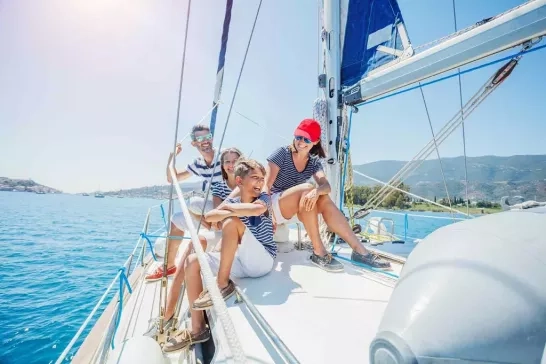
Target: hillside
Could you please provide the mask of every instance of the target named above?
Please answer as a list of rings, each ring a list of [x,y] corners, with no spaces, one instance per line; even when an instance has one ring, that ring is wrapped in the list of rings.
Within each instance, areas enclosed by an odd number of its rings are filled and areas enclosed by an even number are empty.
[[[168,199],[170,190],[170,185],[155,185],[153,186],[149,186],[137,188],[113,191],[103,192],[105,196],[121,197],[140,198]],[[195,191],[196,190],[201,190],[202,182],[197,182],[195,183],[182,183],[181,188],[183,192]],[[176,192],[174,191],[174,195],[176,196]]]
[[[0,177],[0,191],[12,191],[23,192],[46,193],[62,193],[61,191],[50,187],[39,184],[29,179],[28,180],[18,179],[12,179],[5,177]]]
[[[520,155],[508,157],[489,156],[473,157],[467,158],[469,187],[469,199],[479,201],[484,200],[497,202],[502,196],[522,196],[528,199],[537,199],[541,201],[546,201],[546,155]],[[446,195],[438,160],[427,160],[405,181],[410,187],[412,192],[418,195],[432,199],[436,196],[438,200]],[[442,159],[450,196],[464,198],[465,194],[465,173],[463,157]],[[406,161],[380,161],[361,165],[355,165],[355,169],[382,181],[386,182],[399,170],[405,165]],[[106,196],[139,197],[163,199],[168,198],[169,190],[169,185],[160,185],[124,190],[105,192]],[[375,185],[376,183],[354,173],[355,185]],[[181,185],[184,191],[201,190],[201,182],[195,183],[185,183]]]
[[[470,200],[483,200],[496,201],[503,196],[513,196],[520,195],[527,199],[546,200],[546,155],[519,155],[507,157],[490,156],[472,157],[467,158],[469,187],[468,185],[469,196]],[[438,160],[427,160],[404,181],[411,187],[411,192],[427,198],[438,198],[445,197],[445,189]],[[463,157],[441,159],[450,195],[464,198],[465,192],[465,170]],[[380,161],[356,166],[356,170],[382,181],[386,182],[408,162],[402,161]],[[355,173],[355,185],[372,185],[377,184]]]

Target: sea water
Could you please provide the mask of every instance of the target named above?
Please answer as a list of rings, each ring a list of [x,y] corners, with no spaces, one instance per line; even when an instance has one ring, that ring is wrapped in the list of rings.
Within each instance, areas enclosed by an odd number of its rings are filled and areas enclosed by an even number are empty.
[[[0,192],[0,332],[0,364],[54,363],[98,301],[133,249],[139,237],[148,209],[153,206],[150,225],[152,231],[164,225],[157,200],[107,197],[102,199],[78,195],[43,195],[19,192]],[[407,243],[382,247],[393,253],[407,256],[415,245],[410,238],[422,238],[440,226],[450,224],[451,220],[423,218],[408,215]],[[405,215],[379,214],[374,212],[371,216],[382,216],[390,218],[395,222],[395,234],[404,236]],[[74,355],[101,312],[99,310],[67,357],[66,362]],[[444,217],[448,214],[412,213],[411,215],[430,215]],[[361,223],[364,227],[366,222],[362,219]]]

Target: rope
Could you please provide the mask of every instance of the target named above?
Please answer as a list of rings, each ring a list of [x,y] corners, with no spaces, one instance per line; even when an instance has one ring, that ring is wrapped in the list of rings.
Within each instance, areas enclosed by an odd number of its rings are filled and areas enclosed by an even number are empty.
[[[176,121],[175,126],[173,149],[172,165],[176,166],[176,150],[180,117],[181,101],[184,82],[184,76],[187,46],[187,42],[191,8],[191,0],[188,0],[183,48],[179,85],[177,103]],[[169,238],[166,241],[164,252],[163,273],[159,299],[159,332],[163,334],[163,313],[162,306],[166,311],[167,301],[167,293],[166,295],[167,286],[166,282],[167,276],[168,254]],[[174,178],[171,182],[169,193],[168,220],[170,223],[172,215],[172,207],[173,187],[174,183],[177,178],[175,175]]]
[[[422,87],[421,86],[420,91],[424,105],[427,117],[431,132],[432,138],[434,142],[435,148],[439,163],[442,176],[447,198],[448,199],[449,207],[452,208],[451,200],[450,198],[446,180],[442,162],[438,146],[434,132],[429,111],[428,108]],[[462,112],[462,107],[461,109],[461,114]]]
[[[356,105],[357,106],[374,103],[378,101],[390,98],[394,96],[408,92],[416,89],[422,87],[428,86],[451,78],[478,70],[501,62],[506,61],[525,54],[530,53],[546,48],[546,44],[538,47],[530,49],[526,49],[508,56],[500,58],[496,60],[488,62],[478,66],[473,67],[463,71],[446,76],[427,82],[385,95],[371,100],[367,100]]]
[[[160,204],[161,216],[165,226],[165,229],[168,230],[168,227],[167,222],[165,218],[165,213],[164,209],[163,204]]]
[[[259,124],[259,123],[245,115],[244,115],[235,109],[233,111],[240,116],[249,121],[257,126],[266,130],[267,131],[272,133],[286,141],[290,142],[293,140],[290,138],[288,138],[272,130],[268,127],[264,125]]]
[[[386,275],[392,277],[399,280],[399,276],[397,274],[386,271],[379,269],[373,267],[357,261],[354,261],[351,259],[341,256],[336,252],[332,252],[331,254],[337,258],[345,261],[350,262],[353,264],[366,269],[372,271]]]
[[[56,364],[60,364],[64,359],[77,340],[91,319],[102,304],[108,294],[112,288],[116,281],[120,273],[119,271],[111,283],[101,297],[91,312],[81,326],[75,335],[65,349],[61,354],[55,363]]]
[[[328,145],[328,130],[327,126],[328,118],[328,107],[327,102],[324,98],[320,97],[314,100],[313,107],[313,118],[320,123],[322,127],[321,134],[321,143],[324,147]],[[331,235],[325,222],[322,216],[323,215],[319,215],[319,233],[322,242],[330,241]],[[329,174],[330,168],[335,167],[327,163],[323,166],[327,174]],[[328,148],[325,148],[325,152],[328,153]],[[326,158],[330,158],[329,154]]]
[[[342,124],[343,143],[340,143],[338,154],[342,156],[343,160],[343,170],[341,176],[341,184],[340,189],[341,189],[339,205],[339,208],[342,212],[345,203],[348,207],[349,218],[351,227],[354,225],[354,217],[353,190],[352,192],[353,184],[353,179],[351,158],[350,151],[350,135],[353,111],[352,108],[348,119],[348,123],[344,122]],[[336,236],[331,247],[331,251],[333,252],[339,238]],[[343,121],[347,120],[347,116],[346,107],[343,110]],[[343,144],[345,144],[344,149],[343,148]],[[345,197],[347,197],[346,202],[345,201]]]
[[[243,59],[239,72],[233,95],[231,100],[226,119],[226,123],[221,137],[218,149],[221,150],[225,136],[229,123],[235,99],[237,95],[239,86],[242,76],[251,43],[254,33],[263,0],[260,0],[256,13]],[[212,182],[216,169],[220,155],[219,153],[215,153],[215,160],[213,164],[213,169],[204,198],[205,199],[205,203],[202,208],[201,215],[203,215],[210,192],[212,186]],[[196,230],[199,231],[201,224],[201,219]]]
[[[422,215],[406,213],[397,212],[384,210],[377,210],[383,213],[411,217],[428,218],[432,219],[449,220],[453,220],[451,219],[458,220],[469,220],[466,218],[461,218],[453,217],[455,218],[450,217],[440,216],[426,215]]]
[[[464,115],[463,111],[461,111],[461,115],[462,121],[461,125],[462,129],[463,147],[464,160],[465,176],[465,202],[467,209],[467,215],[469,212],[469,206],[468,187],[468,183],[467,160],[466,145],[465,130]],[[461,76],[460,71],[461,73],[460,67],[457,69],[458,77],[459,94],[460,108],[462,110],[463,108],[462,83]],[[453,9],[454,23],[455,32],[457,32],[457,18],[456,13],[455,0],[452,0]]]
[[[132,289],[130,285],[127,277],[125,273],[125,267],[121,267],[118,271],[119,271],[119,306],[118,314],[116,318],[115,325],[112,337],[111,344],[111,348],[114,349],[115,336],[120,323],[122,314],[123,306],[123,298],[124,294],[123,285],[126,285],[130,294],[132,294]]]
[[[187,222],[189,231],[191,236],[191,241],[199,263],[205,287],[209,292],[213,303],[213,308],[220,321],[228,342],[230,348],[236,362],[240,363],[244,363],[246,359],[232,322],[228,312],[226,304],[221,294],[216,281],[199,240],[199,237],[186,204],[185,200],[181,198],[182,192],[177,182],[174,186],[179,197],[179,201],[182,212]],[[171,164],[170,169],[171,176],[175,177],[174,169]]]
[[[179,202],[188,225],[191,235],[193,247],[201,267],[205,287],[209,290],[214,307],[216,313],[220,319],[232,353],[236,362],[246,362],[245,356],[228,313],[227,308],[215,280],[197,235],[201,225],[201,219],[196,230],[183,197],[183,194],[178,183],[175,184],[176,177],[173,166],[175,162],[173,158],[173,163],[170,167],[170,171],[173,181],[171,186],[175,188],[178,195]],[[256,13],[251,31],[233,94],[228,111],[226,122],[220,141],[218,149],[222,148],[223,143],[228,126],[242,76],[249,50],[256,26],[263,0],[260,0]],[[220,156],[218,152],[216,154],[210,179],[205,196],[207,202],[212,184],[212,178],[214,175],[218,160]],[[203,215],[206,204],[205,202],[200,215]],[[176,133],[178,129],[179,120],[177,117]],[[162,327],[162,316],[160,316],[160,327]],[[163,273],[166,274],[166,266]],[[165,255],[165,266],[167,259]],[[170,200],[172,201],[172,195]]]
[[[146,233],[141,233],[140,236],[146,240],[150,249],[150,251],[152,255],[154,261],[157,261],[157,259],[154,252],[152,243],[150,239],[148,238],[151,237],[145,234]],[[144,255],[143,256],[144,258]]]
[[[425,201],[434,205],[450,211],[455,212],[459,214],[465,215],[471,218],[473,217],[473,216],[452,208],[445,206],[442,205],[438,203],[417,195],[401,189],[397,187],[384,182],[364,174],[356,170],[353,170],[353,172],[364,177],[379,183],[392,189],[408,195],[415,198]]]
[[[522,55],[513,58],[496,72],[476,93],[465,105],[462,109],[458,111],[455,115],[439,132],[436,140],[432,140],[410,161],[390,179],[388,183],[384,186],[365,204],[365,208],[374,204],[378,206],[393,192],[388,190],[391,184],[397,187],[403,182],[402,176],[407,175],[420,166],[423,162],[432,152],[434,147],[442,143],[461,123],[461,117],[465,112],[467,117],[486,99],[488,95],[500,85],[511,73],[513,69]],[[527,43],[523,46],[526,51],[536,43]],[[383,199],[377,204],[377,200],[383,196]],[[400,180],[395,184],[396,179]]]
[[[118,272],[91,312],[86,319],[65,349],[61,354],[55,363],[57,364],[61,363],[65,358],[70,350],[79,338],[81,334],[92,318],[104,301],[106,297],[114,285],[121,273],[118,269]],[[141,241],[140,236],[131,253],[125,263],[123,267],[128,266],[130,267],[130,263],[135,254],[135,253],[139,246]],[[142,230],[147,230],[151,211],[149,207]]]

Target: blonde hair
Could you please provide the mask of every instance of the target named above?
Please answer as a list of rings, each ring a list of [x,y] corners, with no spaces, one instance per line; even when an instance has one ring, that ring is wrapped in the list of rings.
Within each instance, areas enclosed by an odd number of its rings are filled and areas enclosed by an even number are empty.
[[[240,176],[238,177],[244,178],[254,170],[259,170],[263,175],[267,174],[264,166],[255,160],[251,159],[246,159],[240,158],[235,165],[235,176]]]
[[[238,155],[238,159],[242,158],[243,156],[242,152],[237,148],[233,147],[229,148],[227,148],[223,150],[220,156],[221,166],[221,171],[223,179],[227,181],[228,177],[227,173],[224,168],[224,162],[225,158],[229,153],[233,153]]]

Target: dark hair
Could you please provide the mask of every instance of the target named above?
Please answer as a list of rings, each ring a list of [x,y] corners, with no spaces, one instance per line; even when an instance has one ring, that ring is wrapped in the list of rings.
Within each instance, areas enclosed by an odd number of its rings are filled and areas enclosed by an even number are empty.
[[[254,170],[260,170],[264,176],[266,173],[265,167],[261,164],[255,160],[251,159],[249,159],[239,158],[235,166],[235,176],[239,176],[242,178],[246,177],[250,172]]]
[[[195,141],[195,133],[199,131],[209,131],[210,133],[210,129],[208,126],[200,124],[196,124],[198,125],[193,126],[191,133],[191,137],[192,141]]]
[[[318,156],[320,158],[325,158],[326,156],[326,154],[321,144],[321,143],[320,139],[319,142],[311,148],[311,149],[309,153],[312,155]]]
[[[316,156],[320,158],[325,158],[326,154],[321,144],[321,140],[319,139],[318,143],[311,148],[309,152],[310,155],[312,155]],[[292,144],[288,146],[290,151],[292,152],[296,152],[297,154],[297,149],[294,144],[294,141]]]
[[[223,150],[220,157],[221,165],[221,171],[223,179],[226,180],[228,179],[227,173],[224,168],[224,165],[223,167],[225,157],[230,153],[234,153],[238,155],[238,158],[244,157],[243,156],[242,152],[238,149],[233,147],[232,148],[228,148]]]

